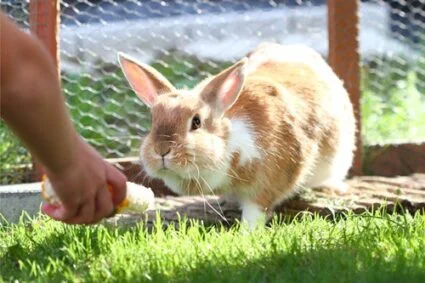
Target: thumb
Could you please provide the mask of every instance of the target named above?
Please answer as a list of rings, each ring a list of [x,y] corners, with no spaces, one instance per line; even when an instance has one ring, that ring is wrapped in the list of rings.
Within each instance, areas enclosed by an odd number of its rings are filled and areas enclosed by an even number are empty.
[[[126,183],[127,179],[126,176],[117,169],[110,164],[108,163],[106,166],[107,181],[108,183],[112,188],[111,195],[112,193],[112,198],[114,206],[116,206],[119,204],[125,199],[126,195]]]

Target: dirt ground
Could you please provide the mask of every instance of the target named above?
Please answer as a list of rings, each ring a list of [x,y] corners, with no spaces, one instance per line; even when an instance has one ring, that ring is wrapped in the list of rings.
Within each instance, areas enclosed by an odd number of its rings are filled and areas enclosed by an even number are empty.
[[[412,174],[414,175],[390,178],[370,176],[355,177],[347,181],[350,187],[347,193],[341,195],[325,189],[304,189],[300,194],[285,202],[274,211],[292,216],[301,212],[303,213],[316,212],[322,215],[332,215],[347,211],[358,213],[379,208],[385,205],[387,210],[392,211],[396,208],[414,212],[420,210],[425,212],[425,174]],[[164,223],[176,222],[179,217],[184,217],[201,220],[208,224],[222,222],[231,223],[240,218],[241,213],[236,203],[228,202],[215,196],[197,197],[185,197],[168,196],[156,198],[156,210],[152,210],[142,215],[119,215],[109,221],[132,224],[146,218],[151,222],[155,221],[158,210]]]

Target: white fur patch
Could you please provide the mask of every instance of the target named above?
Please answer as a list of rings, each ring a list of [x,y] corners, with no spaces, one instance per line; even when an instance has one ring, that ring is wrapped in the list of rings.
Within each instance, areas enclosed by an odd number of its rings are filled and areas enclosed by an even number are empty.
[[[162,177],[161,178],[168,187],[174,192],[178,194],[182,194],[184,193],[182,189],[182,180],[175,176],[169,173],[165,175],[160,176]]]
[[[226,166],[225,166],[213,172],[209,171],[203,173],[203,178],[206,183],[207,183],[207,187],[203,189],[208,193],[213,193],[215,189],[222,187],[224,187],[229,183],[229,179],[227,171],[228,171],[228,167]]]
[[[242,218],[242,223],[246,223],[248,225],[249,229],[253,230],[258,225],[264,225],[266,221],[266,215],[261,209],[259,206],[248,200],[243,200],[242,202],[241,200]]]
[[[240,158],[239,161],[239,165],[241,166],[245,164],[261,157],[261,155],[257,145],[256,145],[254,132],[249,122],[243,119],[232,119],[231,122],[232,128],[229,140],[229,149],[230,153],[238,153]]]
[[[264,43],[258,47],[256,51],[251,55],[250,60],[253,64],[258,66],[269,61],[293,63],[304,63],[313,67],[323,60],[320,55],[313,49],[304,45],[299,44],[283,45],[272,43]]]
[[[200,142],[204,143],[203,146],[208,151],[204,151],[201,156],[195,157],[195,164],[197,159],[205,159],[204,155],[208,155],[208,160],[213,164],[217,163],[221,166],[214,168],[200,169],[200,171],[190,173],[196,176],[200,177],[207,183],[204,191],[211,192],[215,189],[226,184],[228,177],[227,170],[228,172],[228,164],[221,164],[222,159],[225,154],[225,148],[224,141],[220,138],[214,135],[204,135],[200,141],[194,136],[198,133],[189,133],[186,138],[187,143],[186,147],[192,154],[196,156],[194,150],[194,149],[198,147]],[[203,129],[199,129],[198,131],[203,131]]]

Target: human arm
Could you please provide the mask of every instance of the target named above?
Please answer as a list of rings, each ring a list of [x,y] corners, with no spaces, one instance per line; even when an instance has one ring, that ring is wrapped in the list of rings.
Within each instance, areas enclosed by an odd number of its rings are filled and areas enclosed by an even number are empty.
[[[29,150],[43,165],[47,174],[64,205],[59,208],[44,206],[44,212],[56,219],[69,223],[93,223],[110,214],[114,206],[121,202],[125,196],[125,176],[111,165],[104,161],[98,153],[82,139],[74,129],[63,98],[57,72],[51,57],[36,38],[22,31],[4,14],[0,12],[0,89],[1,117],[23,142]],[[113,203],[107,188],[108,183],[113,186]]]

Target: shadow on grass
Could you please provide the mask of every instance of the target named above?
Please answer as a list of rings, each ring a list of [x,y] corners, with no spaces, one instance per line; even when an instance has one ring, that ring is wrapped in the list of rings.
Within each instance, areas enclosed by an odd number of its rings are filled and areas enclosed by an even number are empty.
[[[411,260],[407,261],[402,257],[387,261],[383,255],[377,257],[369,254],[367,250],[359,251],[355,247],[322,248],[318,250],[299,253],[278,253],[257,259],[239,258],[233,262],[205,261],[198,264],[194,267],[182,266],[177,275],[171,278],[159,273],[152,273],[152,282],[281,282],[419,282],[424,282],[425,270],[422,264],[416,264]],[[141,278],[137,273],[130,281],[137,282],[146,281],[146,278]]]
[[[23,220],[18,224],[23,228],[14,244],[6,247],[0,245],[0,265],[0,281],[11,282],[17,280],[16,282],[57,282],[70,281],[64,278],[63,265],[72,273],[78,274],[80,278],[84,278],[90,268],[88,264],[93,258],[97,258],[100,254],[108,254],[110,245],[105,245],[106,237],[117,237],[121,234],[127,231],[124,229],[109,229],[102,226],[88,226],[83,228],[76,225],[63,225],[59,224],[57,228],[42,237],[40,235],[34,236],[33,231],[36,229],[44,229],[36,223],[49,223],[55,221],[45,216],[41,216],[30,221]],[[49,278],[45,278],[40,274],[45,274],[46,270],[49,274]],[[53,261],[60,261],[62,264],[54,264]]]
[[[294,243],[285,250],[273,243],[273,237],[269,239],[268,247],[254,255],[243,253],[243,257],[232,255],[224,257],[214,251],[204,256],[198,254],[196,259],[186,261],[180,266],[173,266],[168,273],[166,269],[167,264],[155,263],[146,270],[146,266],[129,270],[126,265],[114,266],[110,279],[104,282],[265,282],[423,282],[425,274],[423,253],[416,252],[410,257],[406,257],[406,247],[399,249],[394,244],[391,256],[376,247],[380,241],[373,241],[373,232],[366,235],[359,233],[337,242],[340,244],[331,245],[324,239],[322,244],[316,240],[313,248],[305,244]],[[104,278],[100,275],[96,278],[88,277],[91,262],[96,261],[100,255],[108,255],[109,251],[102,233],[99,229],[106,232],[108,237],[117,237],[127,232],[129,228],[121,229],[101,228],[75,229],[62,226],[41,239],[31,239],[31,229],[37,228],[29,224],[27,240],[31,243],[22,244],[21,240],[9,247],[0,259],[1,267],[0,277],[7,281],[12,278],[25,282],[29,281],[50,282],[71,281],[76,278],[82,278],[84,282],[98,282]],[[49,257],[60,260],[77,276],[67,279],[61,269],[49,273],[49,278],[41,278],[36,269],[32,274],[28,272],[31,268],[20,269],[20,262],[36,261],[40,269],[48,268],[50,261]],[[74,241],[82,245],[70,248]],[[201,228],[202,232],[215,228]],[[239,243],[230,243],[237,248]],[[410,237],[406,233],[406,240]],[[226,228],[224,233],[229,232]]]

